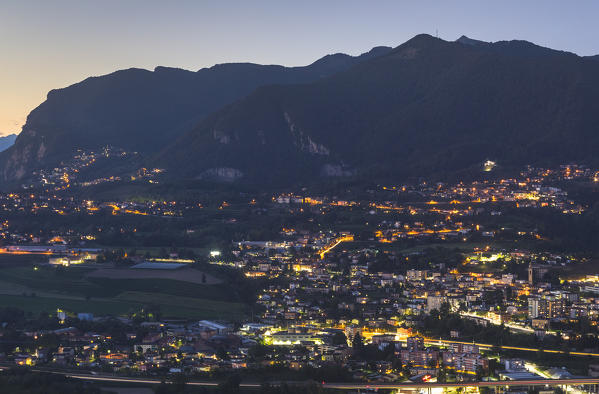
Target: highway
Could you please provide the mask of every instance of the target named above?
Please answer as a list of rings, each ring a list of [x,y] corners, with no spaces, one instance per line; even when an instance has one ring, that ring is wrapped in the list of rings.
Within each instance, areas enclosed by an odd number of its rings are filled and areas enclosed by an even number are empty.
[[[510,323],[503,323],[505,327],[509,328],[511,330],[519,332],[530,333],[534,333],[534,330],[531,328],[518,325]],[[484,320],[491,324],[495,325],[499,325],[496,323],[491,319],[487,317],[477,315],[473,313],[461,312],[460,315],[466,317],[467,317]]]
[[[508,381],[488,381],[466,382],[440,383],[414,383],[410,382],[402,383],[321,383],[322,387],[326,389],[352,390],[363,389],[424,389],[443,388],[466,387],[493,387],[516,386],[575,386],[599,384],[599,378],[575,378],[571,379],[543,379]],[[162,380],[157,378],[148,378],[126,377],[107,375],[96,375],[80,373],[74,373],[55,371],[47,371],[36,369],[30,369],[34,372],[43,372],[63,375],[69,378],[90,381],[121,383],[156,384],[160,384]],[[192,386],[213,387],[218,386],[219,382],[211,381],[190,381],[185,383]],[[239,387],[253,389],[259,389],[262,385],[258,383],[241,383]],[[295,382],[285,382],[291,385],[303,384],[304,382]],[[279,385],[284,382],[271,382],[270,385]],[[1,367],[0,370],[6,369]]]
[[[516,386],[543,386],[548,385],[552,386],[573,385],[582,385],[599,384],[599,378],[588,378],[583,379],[566,379],[554,380],[548,379],[509,381],[492,381],[441,383],[400,383],[378,384],[348,383],[326,383],[322,385],[323,388],[336,389],[418,389],[446,388],[455,387],[493,387]]]
[[[402,383],[321,383],[322,387],[326,389],[352,390],[363,389],[425,389],[442,388],[465,387],[494,387],[517,386],[575,386],[599,384],[599,378],[575,378],[571,379],[542,379],[511,381],[489,381],[467,382],[441,383],[414,383],[410,382]],[[125,377],[106,375],[97,375],[74,373],[52,371],[51,373],[63,375],[70,378],[91,381],[121,383],[156,384],[160,384],[162,379],[154,378],[147,378]],[[211,381],[190,381],[185,383],[192,386],[213,387],[218,386],[219,382]],[[239,387],[251,389],[259,389],[262,385],[258,383],[241,383]],[[305,382],[295,382],[286,382],[290,385],[295,385],[302,384]],[[270,385],[279,385],[284,382],[271,382]],[[48,372],[50,371],[31,370],[41,372]]]
[[[599,358],[599,353],[571,351],[568,352],[560,350],[532,348],[504,345],[500,346],[486,343],[471,342],[443,339],[428,338],[423,336],[425,343],[429,345],[446,347],[452,344],[476,345],[480,348],[487,349],[493,348],[495,346],[500,349],[505,350],[512,350],[528,352],[537,352],[541,351],[548,354],[566,354],[570,356],[595,357]],[[398,336],[396,332],[376,332],[363,336],[368,339],[374,335],[392,335],[396,336],[396,341],[403,342],[407,342],[408,335]],[[415,336],[420,334],[414,333]]]
[[[513,350],[531,352],[538,352],[542,350],[544,353],[557,354],[566,354],[574,356],[582,356],[599,357],[599,353],[580,352],[570,351],[572,352],[567,352],[560,350],[543,349],[535,348],[529,348],[513,346],[509,346],[504,345],[497,347],[504,350]],[[446,346],[451,343],[458,344],[474,344],[482,348],[491,348],[495,345],[490,344],[466,342],[460,341],[447,340],[425,339],[424,342],[429,344],[441,346]]]

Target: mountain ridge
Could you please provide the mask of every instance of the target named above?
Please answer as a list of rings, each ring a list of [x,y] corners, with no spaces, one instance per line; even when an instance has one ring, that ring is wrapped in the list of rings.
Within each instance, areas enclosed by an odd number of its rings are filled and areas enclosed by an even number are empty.
[[[329,173],[399,177],[429,175],[437,171],[456,171],[472,167],[488,158],[495,158],[518,165],[542,160],[545,154],[550,161],[594,158],[592,150],[598,146],[593,124],[598,110],[595,98],[599,100],[599,69],[585,58],[516,41],[500,42],[495,49],[441,40],[428,35],[418,35],[385,54],[310,84],[262,87],[247,97],[214,113],[160,154],[158,162],[190,178],[203,178],[225,168],[255,182],[267,177],[276,182],[313,178]]]
[[[344,57],[342,63],[333,58],[322,58],[307,66],[291,67],[245,63],[222,64],[193,71],[167,67],[156,67],[153,71],[137,68],[120,70],[101,76],[92,76],[70,86],[49,91],[47,99],[30,113],[21,133],[11,148],[0,154],[0,181],[9,182],[27,177],[29,173],[39,167],[50,167],[71,157],[77,149],[98,149],[103,146],[110,145],[150,154],[159,150],[177,136],[190,129],[208,114],[250,93],[259,86],[270,84],[305,83],[321,78],[372,57],[372,50],[361,55]],[[384,48],[375,48],[377,53],[384,53]]]
[[[277,184],[351,176],[394,179],[447,174],[480,167],[481,162],[490,158],[508,166],[540,163],[559,164],[569,161],[598,162],[594,153],[599,146],[595,124],[599,123],[599,71],[595,58],[584,57],[519,40],[490,43],[465,37],[449,42],[423,33],[394,48],[377,47],[357,57],[341,54],[330,54],[302,68],[232,62],[192,71],[158,66],[154,70],[124,69],[106,76],[89,78],[69,88],[50,92],[48,100],[33,111],[14,146],[0,155],[0,176],[5,182],[25,178],[38,162],[47,166],[72,153],[73,147],[109,145],[141,151],[148,156],[147,165],[164,167],[173,178]],[[77,88],[91,90],[90,100],[78,100]],[[201,93],[189,80],[202,79]]]

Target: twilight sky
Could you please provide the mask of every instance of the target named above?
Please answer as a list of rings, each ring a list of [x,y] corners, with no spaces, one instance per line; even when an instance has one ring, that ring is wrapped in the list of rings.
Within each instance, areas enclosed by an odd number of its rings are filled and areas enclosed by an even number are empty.
[[[28,113],[42,102],[50,89],[68,86],[89,76],[106,74],[118,69],[133,67],[153,69],[157,64],[194,70],[222,62],[247,61],[270,64],[305,65],[326,54],[337,52],[358,54],[378,45],[396,46],[420,33],[438,34],[441,39],[455,40],[462,34],[487,41],[522,39],[553,48],[567,50],[583,55],[599,54],[599,0],[578,0],[574,2],[546,0],[518,0],[484,1],[480,0],[432,1],[422,0],[408,1],[300,0],[180,1],[130,0],[0,0],[0,135],[19,132]]]

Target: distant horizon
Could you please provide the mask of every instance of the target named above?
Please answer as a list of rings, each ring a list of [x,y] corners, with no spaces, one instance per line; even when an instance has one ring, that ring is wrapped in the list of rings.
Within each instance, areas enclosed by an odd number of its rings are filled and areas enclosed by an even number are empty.
[[[557,1],[505,2],[498,4],[483,4],[470,0],[449,4],[429,4],[411,1],[401,2],[383,1],[372,6],[355,1],[308,2],[298,5],[265,0],[250,4],[234,1],[227,4],[204,4],[182,0],[174,6],[155,1],[134,0],[124,3],[112,0],[101,3],[60,0],[51,3],[33,0],[28,2],[0,4],[0,33],[9,38],[0,44],[3,55],[0,76],[0,135],[19,134],[29,112],[44,101],[49,90],[67,87],[88,77],[105,75],[122,69],[137,68],[151,71],[160,66],[196,71],[217,64],[243,62],[289,66],[307,65],[328,54],[343,53],[354,56],[365,52],[376,46],[396,46],[419,34],[428,34],[453,42],[462,35],[487,42],[523,40],[545,47],[574,53],[580,56],[599,55],[599,43],[581,38],[599,36],[599,28],[593,19],[599,12],[599,2],[581,1],[572,6]]]

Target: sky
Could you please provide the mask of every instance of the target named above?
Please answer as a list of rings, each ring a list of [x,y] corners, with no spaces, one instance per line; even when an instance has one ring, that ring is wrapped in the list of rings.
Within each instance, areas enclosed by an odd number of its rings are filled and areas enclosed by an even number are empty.
[[[599,54],[599,1],[507,0],[404,1],[304,0],[179,1],[131,0],[0,0],[0,136],[20,131],[28,113],[44,100],[49,90],[70,85],[88,77],[109,73],[118,69],[134,67],[152,69],[158,65],[177,67],[193,70],[224,62],[247,61],[265,64],[306,65],[327,54],[339,52],[357,55],[379,45],[396,46],[420,33],[437,34],[441,39],[454,40],[463,35],[487,41],[522,39],[552,48],[566,50],[582,55]]]

